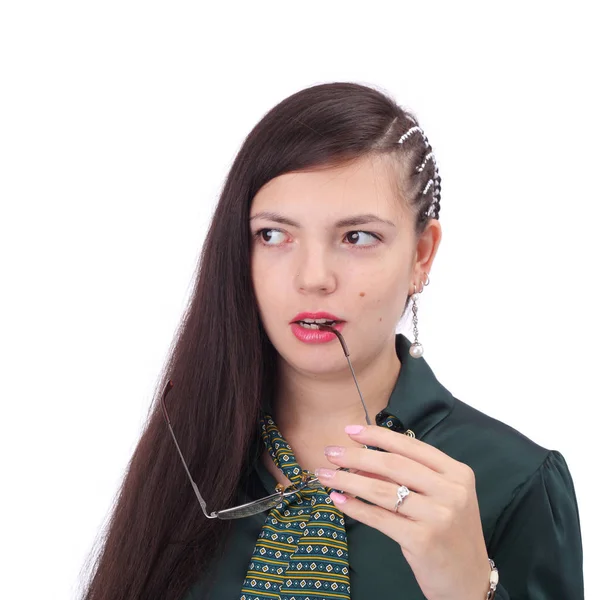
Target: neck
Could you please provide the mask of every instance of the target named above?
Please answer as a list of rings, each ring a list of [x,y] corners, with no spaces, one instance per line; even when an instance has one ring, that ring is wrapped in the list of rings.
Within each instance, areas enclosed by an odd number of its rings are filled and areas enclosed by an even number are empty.
[[[274,417],[278,427],[286,439],[300,436],[329,437],[334,431],[341,435],[345,426],[351,424],[366,424],[365,414],[355,382],[347,362],[346,368],[334,374],[329,373],[319,376],[309,375],[294,369],[280,358],[280,374],[278,388],[275,395]],[[398,377],[401,366],[395,350],[395,337],[392,337],[391,342],[366,364],[352,363],[360,389],[372,423],[375,424],[375,416],[388,405],[389,398]]]

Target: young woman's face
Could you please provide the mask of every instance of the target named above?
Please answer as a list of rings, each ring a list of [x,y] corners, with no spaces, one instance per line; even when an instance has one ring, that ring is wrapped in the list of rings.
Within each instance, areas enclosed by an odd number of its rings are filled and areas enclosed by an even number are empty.
[[[398,198],[393,186],[391,170],[383,158],[365,158],[346,166],[317,171],[287,173],[268,182],[255,195],[250,209],[251,255],[252,278],[262,322],[269,338],[283,359],[295,369],[310,373],[321,374],[348,368],[345,356],[336,337],[325,343],[310,343],[303,338],[317,333],[292,323],[300,313],[327,312],[345,322],[340,330],[346,341],[354,365],[370,360],[385,348],[393,338],[408,295],[413,293],[412,282],[424,281],[423,271],[428,271],[435,252],[416,244],[413,221],[414,217]]]

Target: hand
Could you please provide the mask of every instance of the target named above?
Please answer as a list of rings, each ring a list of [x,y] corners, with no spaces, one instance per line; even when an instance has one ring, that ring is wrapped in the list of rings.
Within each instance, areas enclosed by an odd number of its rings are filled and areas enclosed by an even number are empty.
[[[324,450],[328,460],[336,466],[359,470],[355,473],[330,469],[317,469],[316,475],[324,485],[345,491],[344,495],[332,491],[331,497],[335,505],[347,515],[382,532],[397,542],[411,568],[422,591],[428,600],[484,600],[488,591],[490,568],[481,522],[475,486],[475,477],[471,468],[424,442],[379,426],[349,426],[345,430],[353,441],[389,451],[383,452],[364,448],[329,446]],[[405,485],[411,492],[394,513],[399,485]],[[372,505],[362,502],[359,498],[369,501]]]

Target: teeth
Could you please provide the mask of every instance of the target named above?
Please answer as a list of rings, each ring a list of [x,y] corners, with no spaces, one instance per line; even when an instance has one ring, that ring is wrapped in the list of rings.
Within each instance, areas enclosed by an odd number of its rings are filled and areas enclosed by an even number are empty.
[[[310,323],[299,322],[299,325],[305,328],[318,330],[319,328],[317,324],[315,323]]]
[[[335,321],[327,319],[304,319],[301,321],[308,323],[318,323],[322,324],[329,323],[334,323]]]
[[[299,325],[305,328],[319,330],[319,324],[328,324],[333,325],[337,322],[325,319],[320,319],[316,320],[312,319],[306,319],[298,322]]]

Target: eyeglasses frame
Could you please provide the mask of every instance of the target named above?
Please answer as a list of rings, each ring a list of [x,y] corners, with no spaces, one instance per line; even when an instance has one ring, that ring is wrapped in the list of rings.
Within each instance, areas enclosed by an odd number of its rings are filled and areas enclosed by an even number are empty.
[[[166,407],[166,397],[174,385],[170,378],[166,385],[161,398],[162,409],[165,420],[186,472],[205,517],[211,519],[218,518],[224,520],[242,518],[263,512],[281,504],[283,499],[296,494],[307,487],[314,487],[319,478],[311,474],[304,473],[302,480],[299,484],[293,484],[286,487],[281,484],[277,484],[275,493],[247,503],[223,510],[208,512],[206,503],[201,494],[190,472],[187,464],[176,438]],[[337,337],[342,347],[348,363],[364,409],[367,425],[372,425],[370,417],[351,362],[347,346],[341,333],[331,326],[323,324],[317,324],[319,329],[333,332]],[[349,469],[339,467],[337,470],[349,471]],[[374,447],[364,446],[371,449],[380,450]]]

